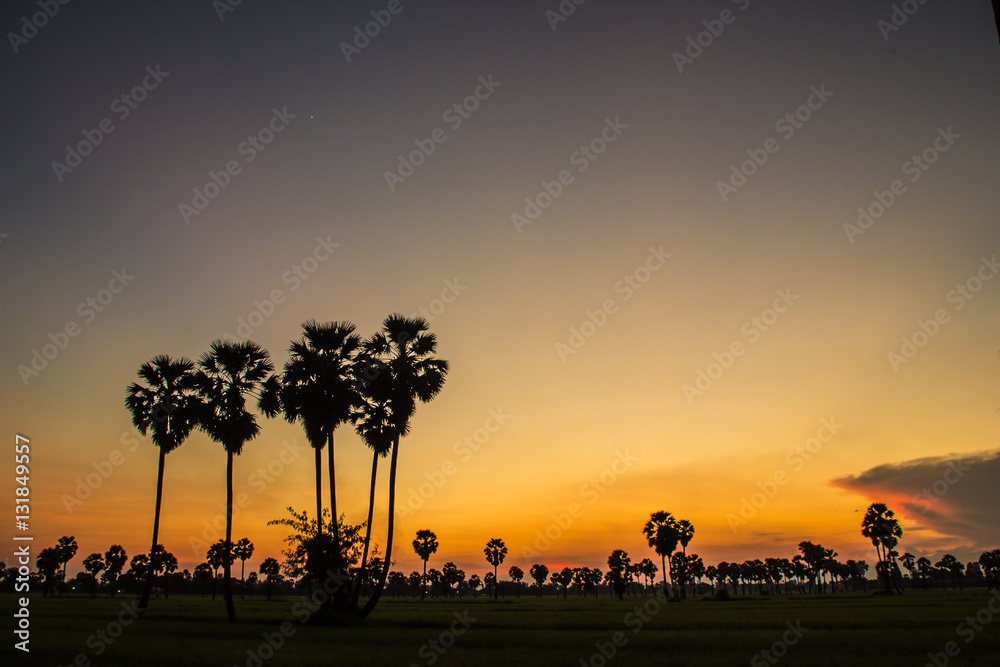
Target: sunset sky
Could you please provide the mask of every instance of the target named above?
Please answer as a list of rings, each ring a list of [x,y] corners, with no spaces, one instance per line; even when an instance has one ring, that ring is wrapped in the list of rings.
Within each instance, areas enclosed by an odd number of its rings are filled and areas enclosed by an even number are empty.
[[[709,563],[794,554],[800,540],[816,541],[848,558],[876,559],[858,528],[867,504],[884,500],[904,518],[901,549],[936,559],[947,550],[967,561],[1000,544],[1000,187],[1000,47],[989,1],[930,2],[894,20],[892,2],[586,2],[564,17],[557,2],[245,2],[224,13],[204,2],[70,3],[23,39],[24,19],[39,11],[36,1],[4,3],[1,67],[4,175],[0,182],[4,344],[0,348],[0,430],[12,451],[16,433],[32,439],[32,531],[37,549],[73,534],[81,546],[70,572],[90,553],[120,542],[131,556],[149,548],[158,452],[133,429],[122,399],[139,366],[159,353],[197,359],[215,338],[248,336],[268,349],[279,367],[305,319],[353,321],[366,337],[392,312],[426,316],[452,371],[439,397],[419,407],[398,459],[395,570],[419,569],[410,544],[416,529],[434,529],[441,545],[430,566],[452,560],[471,574],[488,570],[482,550],[489,538],[502,537],[510,550],[504,565],[601,566],[614,548],[653,557],[639,530],[651,512],[663,509],[696,525],[691,550]],[[300,427],[271,419],[235,462],[235,486],[249,500],[234,519],[234,537],[249,536],[258,548],[248,567],[279,553],[285,528],[264,526],[291,507],[314,510],[313,458]],[[200,432],[167,457],[160,541],[192,570],[224,517],[225,453]],[[371,454],[348,426],[337,431],[338,505],[352,524],[365,520]],[[373,535],[384,550],[387,488],[383,473]],[[11,502],[13,469],[5,466],[0,492]]]

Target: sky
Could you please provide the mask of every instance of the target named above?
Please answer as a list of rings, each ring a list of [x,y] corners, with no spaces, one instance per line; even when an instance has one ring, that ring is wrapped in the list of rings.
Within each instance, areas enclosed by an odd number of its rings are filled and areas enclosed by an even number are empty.
[[[998,190],[1000,48],[990,2],[906,3],[909,15],[889,2],[436,2],[204,2],[68,3],[46,17],[36,1],[3,3],[0,72],[4,178],[0,179],[0,260],[4,329],[0,358],[0,432],[13,449],[17,433],[31,439],[31,534],[37,549],[73,534],[81,546],[76,560],[120,542],[131,555],[149,549],[158,451],[134,430],[122,400],[140,365],[160,353],[197,359],[217,337],[255,339],[282,366],[304,320],[352,321],[366,337],[391,313],[425,316],[451,369],[440,396],[418,409],[400,449],[393,558],[405,573],[420,567],[409,544],[418,528],[435,530],[441,546],[429,565],[453,561],[471,573],[488,571],[482,548],[494,536],[506,540],[509,565],[603,566],[613,548],[655,559],[640,531],[651,511],[666,510],[697,528],[690,550],[709,562],[795,555],[800,540],[819,542],[846,558],[876,559],[859,526],[869,503],[886,501],[903,521],[902,550],[934,559],[949,551],[965,561],[1000,545],[1000,308]],[[286,529],[264,525],[292,508],[314,509],[313,459],[300,426],[264,419],[260,436],[236,459],[234,537],[249,536],[257,548],[249,567],[280,552]],[[160,541],[192,570],[224,526],[225,453],[200,432],[167,457]],[[351,524],[366,519],[371,455],[349,426],[336,439],[338,507]],[[388,490],[382,466],[373,538],[385,550]],[[0,491],[11,499],[14,467],[5,465]]]

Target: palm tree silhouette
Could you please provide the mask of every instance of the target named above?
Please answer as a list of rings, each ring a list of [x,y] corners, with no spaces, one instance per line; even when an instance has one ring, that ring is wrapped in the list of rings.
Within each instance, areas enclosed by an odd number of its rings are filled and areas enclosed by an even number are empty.
[[[351,367],[361,343],[360,337],[354,333],[355,326],[348,322],[333,322],[321,323],[311,320],[302,324],[303,337],[291,343],[289,350],[291,355],[282,375],[281,403],[286,419],[290,422],[300,421],[310,444],[315,450],[317,517],[322,515],[321,450],[329,443],[328,456],[331,514],[333,518],[333,543],[337,558],[336,568],[341,568],[335,476],[334,433],[337,427],[349,419],[352,408],[357,402],[352,380]],[[317,535],[322,533],[322,523],[319,523]]]
[[[62,583],[60,589],[60,598],[62,595],[62,586],[64,586],[66,581],[66,571],[68,563],[74,557],[78,550],[78,545],[74,536],[62,536],[57,542],[55,549],[58,555],[62,570]]]
[[[892,570],[893,559],[891,554],[903,532],[892,510],[884,503],[872,503],[868,508],[862,522],[862,536],[870,538],[875,549],[879,560],[877,569],[884,580],[886,593],[891,593]]]
[[[549,568],[543,564],[534,564],[530,567],[529,572],[530,576],[536,581],[538,598],[542,596],[542,587],[549,574]]]
[[[372,336],[365,344],[366,353],[385,362],[390,378],[389,397],[392,407],[392,430],[393,440],[390,463],[387,540],[386,550],[380,575],[372,595],[360,613],[360,617],[367,617],[376,606],[384,588],[390,565],[393,541],[396,471],[400,438],[409,433],[409,422],[415,411],[417,400],[426,403],[434,398],[443,386],[448,369],[448,362],[431,356],[436,352],[437,340],[434,334],[427,332],[427,322],[422,318],[408,318],[394,313],[385,319],[382,330]]]
[[[83,561],[83,565],[86,571],[93,577],[92,588],[92,597],[96,596],[97,588],[97,578],[99,573],[105,569],[105,564],[101,553],[95,552],[86,557]]]
[[[676,522],[676,528],[678,535],[678,540],[682,549],[683,554],[686,556],[686,548],[693,538],[695,531],[694,527],[687,519],[683,519]]]
[[[484,550],[488,563],[494,566],[494,600],[498,600],[497,591],[497,568],[503,561],[508,551],[503,540],[499,538],[492,538],[487,544]]]
[[[515,565],[510,567],[508,574],[510,578],[514,583],[516,596],[519,598],[520,594],[520,586],[524,576],[523,570],[519,567]]]
[[[359,401],[352,415],[356,431],[366,445],[371,448],[373,453],[370,484],[369,503],[361,565],[359,570],[362,574],[355,588],[353,607],[357,607],[364,576],[368,571],[368,557],[371,539],[378,464],[379,458],[387,456],[398,436],[398,429],[392,405],[392,378],[387,364],[367,353],[361,353],[355,360],[354,368],[355,384]]]
[[[233,550],[233,557],[241,561],[241,599],[245,599],[245,561],[252,557],[254,550],[254,545],[248,538],[244,537],[235,543]]]
[[[661,557],[661,561],[664,580],[664,589],[665,597],[670,598],[666,581],[668,569],[667,559],[676,549],[680,537],[677,528],[677,524],[670,513],[661,510],[651,514],[642,531],[647,539],[649,545]],[[672,566],[670,567],[671,588],[673,585],[673,575]]]
[[[114,597],[116,592],[117,585],[117,581],[127,560],[127,554],[122,546],[118,545],[113,545],[104,553],[105,571],[101,578],[110,585],[110,597]]]
[[[226,531],[224,540],[229,556],[225,559],[223,573],[223,593],[226,601],[227,615],[230,622],[236,622],[235,606],[233,602],[231,576],[232,553],[233,457],[241,453],[245,444],[257,436],[260,429],[255,417],[246,407],[247,395],[257,396],[259,409],[266,415],[276,415],[281,405],[277,403],[280,390],[279,380],[272,375],[273,367],[268,352],[253,341],[236,343],[217,340],[210,345],[210,351],[202,356],[198,363],[200,370],[196,377],[196,385],[205,405],[204,414],[199,426],[213,439],[222,444],[227,454]]]
[[[51,590],[52,584],[59,571],[61,563],[59,553],[55,547],[48,547],[41,550],[36,557],[36,562],[37,568],[44,580],[43,597],[47,597]]]
[[[125,404],[131,415],[133,424],[144,437],[150,431],[152,443],[159,448],[159,457],[153,531],[150,553],[158,542],[158,529],[161,509],[165,456],[182,444],[197,426],[201,410],[201,403],[196,393],[194,362],[182,357],[175,360],[166,355],[160,355],[139,367],[137,374],[146,384],[133,383],[128,387]],[[137,610],[141,613],[147,608],[152,586],[152,571],[146,573],[146,578]]]
[[[280,564],[274,557],[268,557],[263,560],[259,568],[260,574],[266,576],[266,583],[267,599],[270,600],[272,580],[276,579],[280,572]]]
[[[412,543],[413,548],[415,552],[423,561],[423,570],[421,600],[425,599],[426,595],[426,587],[427,563],[430,555],[436,552],[439,545],[436,535],[432,531],[425,529],[417,530],[416,537]]]

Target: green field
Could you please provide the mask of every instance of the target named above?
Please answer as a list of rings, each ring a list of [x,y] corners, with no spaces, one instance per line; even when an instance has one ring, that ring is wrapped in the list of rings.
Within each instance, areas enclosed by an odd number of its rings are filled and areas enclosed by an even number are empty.
[[[178,597],[154,600],[144,618],[127,626],[108,644],[97,633],[117,634],[117,619],[133,598],[31,598],[31,656],[14,650],[10,632],[0,653],[0,664],[77,665],[248,665],[289,666],[318,665],[556,665],[605,664],[598,647],[614,656],[606,664],[635,665],[921,665],[928,663],[928,653],[943,653],[949,641],[961,651],[947,665],[995,665],[1000,663],[1000,618],[979,627],[960,626],[968,616],[993,619],[987,603],[1000,611],[1000,597],[980,589],[966,592],[919,591],[891,597],[849,593],[826,596],[779,596],[718,602],[692,599],[668,604],[648,598],[506,598],[494,603],[481,597],[425,601],[385,598],[368,622],[346,628],[301,624],[305,615],[302,598],[236,600],[240,623],[227,624],[222,598]],[[16,598],[2,596],[3,613],[10,623]],[[776,644],[783,658],[768,661],[760,652]],[[281,645],[278,650],[269,650],[265,635]],[[249,657],[263,645],[260,662]],[[454,644],[438,652],[429,644]]]

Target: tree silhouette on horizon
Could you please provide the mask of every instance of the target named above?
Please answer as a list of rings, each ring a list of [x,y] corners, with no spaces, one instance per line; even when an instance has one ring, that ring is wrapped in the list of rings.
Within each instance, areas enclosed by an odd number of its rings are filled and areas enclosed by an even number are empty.
[[[499,538],[491,538],[484,549],[487,562],[494,566],[494,600],[498,600],[498,583],[497,579],[498,575],[497,571],[498,567],[504,560],[508,550],[503,540]]]
[[[426,591],[427,563],[431,554],[435,553],[439,546],[436,535],[431,530],[421,529],[416,532],[416,536],[412,543],[413,548],[415,552],[423,561],[423,571],[421,593],[421,600],[425,599]]]
[[[664,596],[670,599],[671,595],[667,587],[667,574],[669,568],[671,585],[673,588],[673,573],[672,566],[668,564],[668,559],[676,549],[680,538],[674,517],[668,512],[660,510],[651,514],[642,531],[647,540],[649,545],[661,558],[662,569],[664,580]]]
[[[892,592],[893,568],[895,561],[892,555],[893,551],[903,533],[893,511],[884,503],[872,503],[867,509],[862,521],[862,535],[870,539],[876,550],[879,561],[877,571],[884,580],[886,594]]]
[[[436,352],[437,340],[434,334],[427,331],[427,322],[422,318],[409,318],[394,313],[385,319],[382,329],[364,343],[366,353],[386,363],[390,380],[389,395],[392,406],[392,429],[393,441],[390,460],[387,540],[386,551],[378,581],[371,596],[359,614],[364,619],[375,609],[383,591],[391,562],[393,544],[396,474],[400,439],[409,433],[409,421],[415,412],[417,401],[428,403],[439,393],[445,381],[449,366],[447,361],[431,356]]]
[[[140,366],[137,375],[146,385],[133,382],[127,389],[125,404],[131,415],[133,425],[144,436],[150,433],[152,443],[159,448],[159,455],[153,529],[150,554],[158,542],[158,532],[161,510],[164,472],[166,455],[180,446],[198,425],[202,406],[196,391],[196,376],[194,362],[184,357],[173,359],[167,355],[159,355]],[[138,606],[140,615],[147,608],[152,587],[153,572],[149,571],[146,576]]]
[[[242,452],[245,445],[259,434],[260,428],[255,416],[246,407],[247,396],[257,396],[258,407],[266,415],[278,414],[279,381],[272,373],[273,365],[266,350],[253,341],[237,343],[217,340],[211,343],[210,350],[199,359],[199,371],[196,377],[196,386],[205,406],[199,425],[210,438],[223,445],[227,455],[226,484],[226,530],[224,540],[228,554],[223,567],[223,590],[229,622],[237,622],[232,593],[231,570],[232,561],[233,485],[233,458]]]

